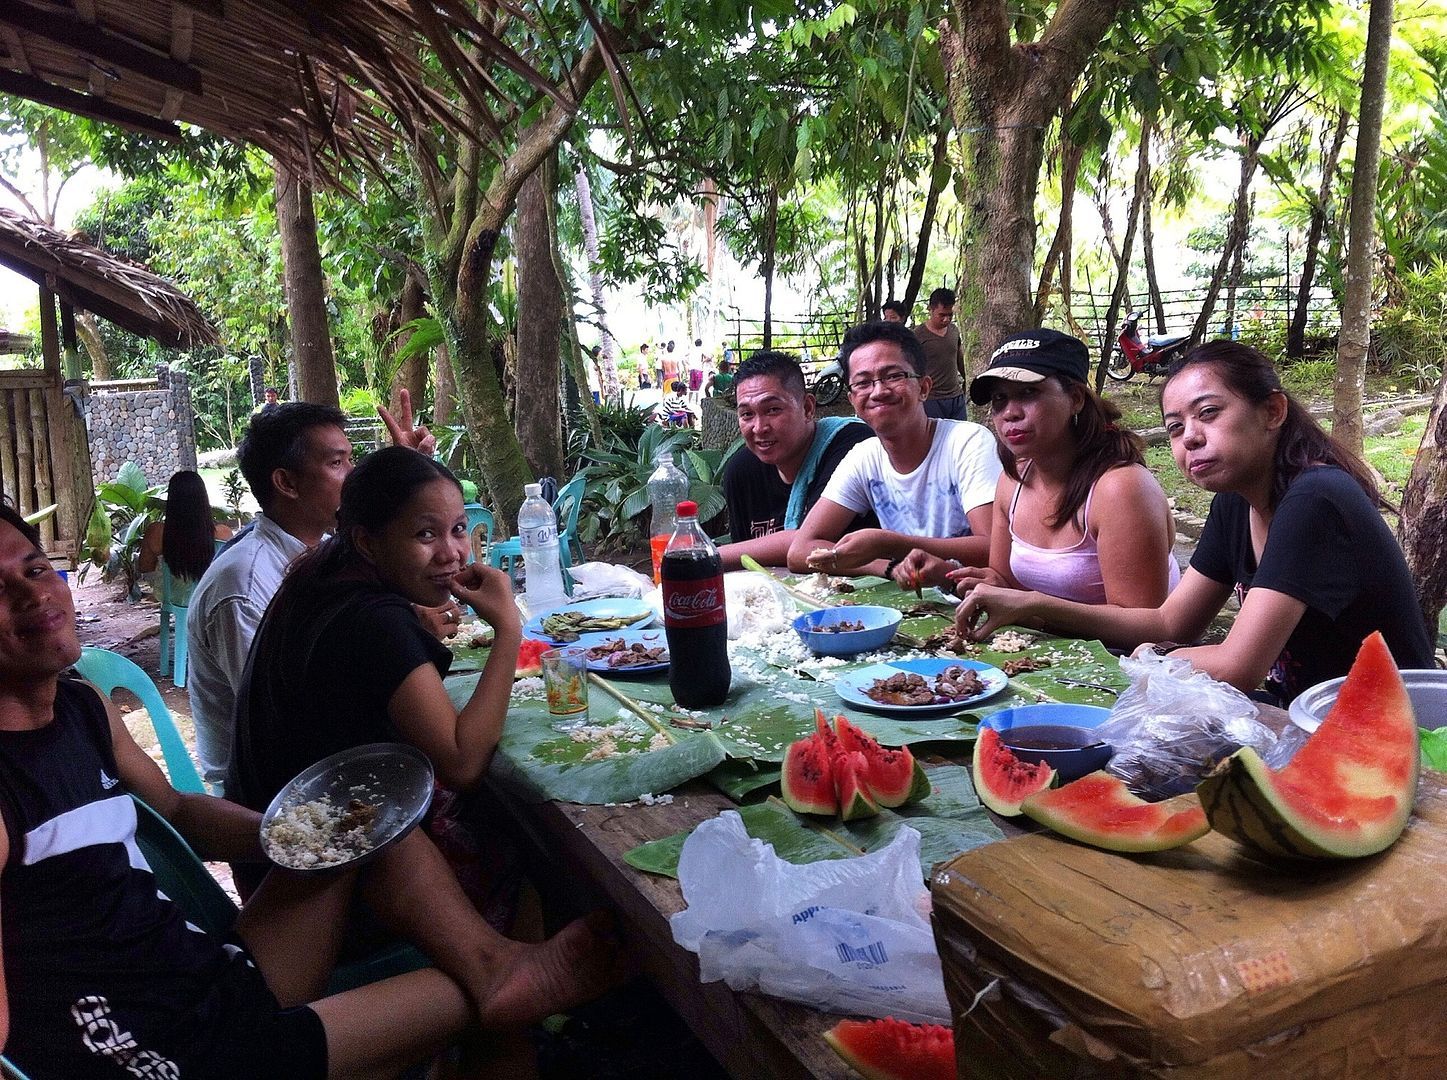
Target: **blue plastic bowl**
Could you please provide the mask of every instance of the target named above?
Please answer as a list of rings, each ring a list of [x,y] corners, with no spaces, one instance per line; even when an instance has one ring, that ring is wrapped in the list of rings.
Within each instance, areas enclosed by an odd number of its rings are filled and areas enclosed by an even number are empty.
[[[799,615],[793,620],[793,627],[804,642],[815,654],[838,657],[850,657],[882,648],[892,641],[903,616],[901,611],[890,607],[861,605],[825,608]],[[820,628],[839,624],[846,621],[863,623],[865,629],[854,631],[824,632]]]
[[[1043,762],[1056,770],[1062,783],[1071,781],[1103,768],[1113,754],[1113,746],[1098,740],[1091,731],[1110,716],[1110,709],[1094,706],[1059,703],[1045,703],[1001,710],[984,717],[980,726],[993,728],[1000,733],[1002,742],[1022,761],[1033,764]],[[1043,741],[1067,744],[1058,748],[1045,748],[1041,746],[1018,746],[1012,743],[1012,731],[1025,732],[1027,728],[1029,736],[1047,736]]]

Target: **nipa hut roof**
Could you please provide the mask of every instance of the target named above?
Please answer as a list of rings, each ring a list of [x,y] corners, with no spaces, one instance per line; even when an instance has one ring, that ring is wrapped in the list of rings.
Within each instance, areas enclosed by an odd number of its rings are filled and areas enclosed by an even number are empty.
[[[151,337],[170,347],[182,347],[217,343],[217,334],[193,302],[172,284],[132,261],[103,251],[0,206],[0,263],[50,289],[73,307],[95,313],[133,333]]]
[[[464,124],[452,102],[460,97],[487,117],[503,118],[517,107],[494,79],[500,64],[537,93],[555,93],[533,66],[502,40],[509,22],[531,17],[513,0],[82,0],[4,0],[0,5],[0,90],[167,138],[178,138],[177,120],[262,147],[304,177],[336,178],[339,164],[372,165],[401,137],[422,144],[430,124]]]

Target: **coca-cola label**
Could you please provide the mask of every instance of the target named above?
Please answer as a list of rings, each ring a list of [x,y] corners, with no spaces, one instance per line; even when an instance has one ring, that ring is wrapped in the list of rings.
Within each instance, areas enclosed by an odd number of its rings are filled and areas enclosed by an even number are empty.
[[[689,581],[662,581],[663,614],[666,624],[674,627],[699,628],[717,625],[726,621],[723,579],[721,575],[705,579]]]

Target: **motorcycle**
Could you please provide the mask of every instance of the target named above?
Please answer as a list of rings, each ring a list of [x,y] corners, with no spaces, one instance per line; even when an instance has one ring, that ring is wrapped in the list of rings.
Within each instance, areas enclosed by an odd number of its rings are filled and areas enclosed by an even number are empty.
[[[1131,311],[1121,327],[1117,345],[1112,351],[1106,370],[1107,376],[1118,381],[1127,381],[1139,372],[1150,378],[1165,375],[1171,363],[1185,352],[1191,335],[1150,335],[1142,342],[1138,326],[1145,312]]]
[[[839,360],[835,359],[825,366],[819,373],[811,389],[818,405],[827,406],[836,402],[844,392],[843,371]]]

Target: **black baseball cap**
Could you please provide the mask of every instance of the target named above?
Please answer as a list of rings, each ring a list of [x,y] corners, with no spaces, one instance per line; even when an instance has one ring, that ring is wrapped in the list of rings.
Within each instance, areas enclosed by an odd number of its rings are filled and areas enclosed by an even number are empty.
[[[996,378],[1020,382],[1039,382],[1051,375],[1062,375],[1081,382],[1088,381],[1089,352],[1085,344],[1069,334],[1042,328],[1012,335],[999,345],[992,355],[988,367],[970,383],[970,399],[976,404],[984,404],[991,398],[990,382]]]

